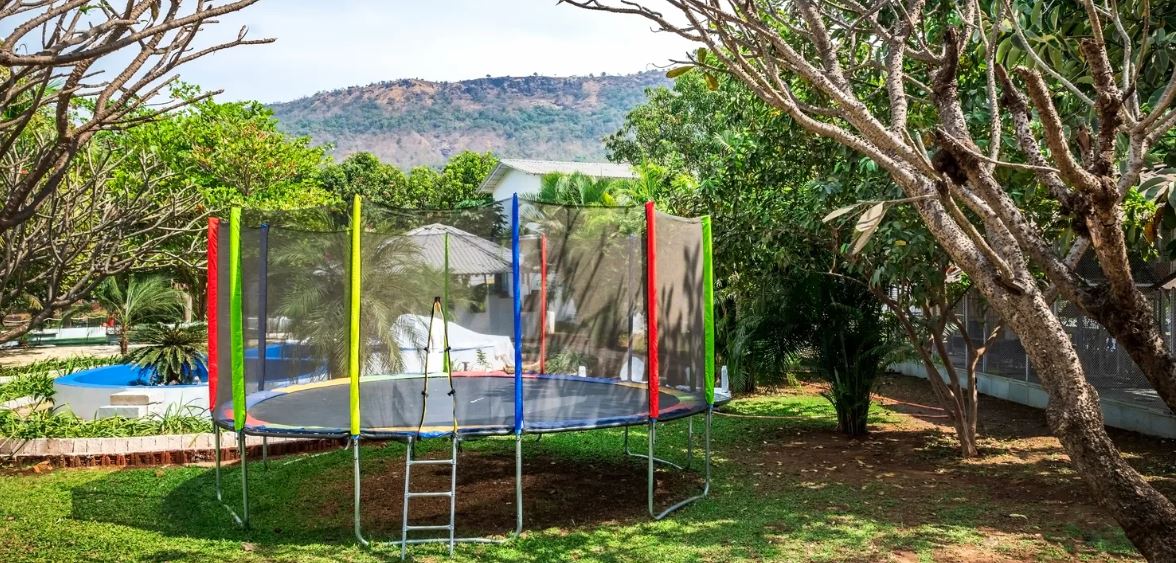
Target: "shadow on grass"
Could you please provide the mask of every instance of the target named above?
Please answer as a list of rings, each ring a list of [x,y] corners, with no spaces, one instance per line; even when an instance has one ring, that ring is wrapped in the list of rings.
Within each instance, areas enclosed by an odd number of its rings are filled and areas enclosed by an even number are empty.
[[[922,458],[917,450],[931,440],[931,431],[881,431],[865,441],[842,440],[833,430],[835,420],[823,398],[739,402],[733,412],[774,418],[714,417],[715,466],[712,496],[657,523],[646,515],[645,462],[623,456],[621,430],[568,433],[525,440],[524,495],[525,535],[497,546],[465,545],[457,556],[478,561],[768,559],[876,560],[906,549],[933,556],[936,551],[963,544],[980,545],[988,534],[1008,534],[1042,549],[1070,542],[1071,553],[1131,552],[1119,533],[1103,524],[1072,520],[1072,508],[1045,503],[1059,497],[1072,502],[1081,488],[1059,487],[1056,497],[1041,496],[1059,471],[1053,462],[1027,463],[1017,469],[1033,487],[999,481],[1009,471],[975,472],[931,452]],[[71,518],[79,521],[117,524],[161,534],[165,544],[184,538],[244,545],[262,558],[399,558],[394,547],[367,552],[357,547],[351,529],[351,451],[271,459],[268,471],[256,462],[249,464],[251,530],[238,530],[215,499],[213,469],[195,467],[117,470],[69,490]],[[459,472],[459,534],[509,534],[514,524],[513,440],[490,439],[466,442]],[[363,525],[373,539],[399,538],[404,450],[398,443],[363,447]],[[658,507],[693,494],[701,484],[698,475],[658,470]],[[658,455],[682,461],[685,455],[685,422],[659,427]],[[160,544],[144,557],[153,560],[200,558],[208,553]],[[225,501],[239,512],[241,502],[238,466],[223,471]],[[447,506],[413,505],[413,523],[448,517]],[[447,489],[447,472],[425,474],[419,490]],[[441,555],[442,546],[413,547],[414,555]],[[643,449],[645,433],[633,430],[634,449]],[[423,448],[436,454],[446,446],[440,442]],[[1049,539],[1030,539],[1040,531]]]

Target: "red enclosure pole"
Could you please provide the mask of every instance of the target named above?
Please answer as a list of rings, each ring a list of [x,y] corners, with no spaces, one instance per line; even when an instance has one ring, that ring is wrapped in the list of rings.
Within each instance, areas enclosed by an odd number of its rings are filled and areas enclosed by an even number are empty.
[[[546,373],[545,365],[546,357],[546,338],[547,316],[547,293],[548,289],[547,284],[548,269],[547,262],[547,238],[545,234],[542,234],[540,240],[541,281],[540,296],[540,307],[539,318],[540,324],[539,341],[539,373],[542,374]]]
[[[649,399],[650,418],[656,420],[659,415],[658,340],[656,282],[656,256],[655,213],[654,204],[651,200],[645,204],[646,220],[646,238],[647,246],[646,250],[647,282],[647,340],[648,360],[647,364]]]
[[[207,332],[208,336],[208,353],[207,366],[210,413],[215,409],[218,378],[218,280],[219,219],[211,216],[208,221],[206,303]]]

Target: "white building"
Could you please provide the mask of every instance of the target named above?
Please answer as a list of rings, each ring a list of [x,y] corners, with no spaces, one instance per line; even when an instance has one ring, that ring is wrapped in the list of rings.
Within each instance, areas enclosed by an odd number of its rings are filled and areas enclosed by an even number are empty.
[[[538,193],[541,188],[542,176],[551,173],[571,174],[576,172],[595,178],[631,179],[637,177],[629,164],[593,162],[577,162],[511,159],[502,159],[480,186],[480,191],[492,194],[494,201],[509,199],[516,193],[522,195]]]

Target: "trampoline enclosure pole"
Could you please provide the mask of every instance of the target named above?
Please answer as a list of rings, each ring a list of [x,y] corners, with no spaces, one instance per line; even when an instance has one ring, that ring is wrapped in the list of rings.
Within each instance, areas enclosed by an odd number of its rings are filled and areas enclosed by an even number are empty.
[[[234,419],[234,429],[239,432],[243,431],[245,418],[244,349],[241,256],[241,208],[232,208],[230,212],[230,286],[231,290],[230,305],[231,356],[232,388]]]
[[[521,433],[523,426],[523,413],[522,374],[523,367],[522,344],[523,331],[522,326],[521,275],[519,199],[517,193],[512,196],[512,291],[513,295],[514,351],[515,360],[514,373],[515,378],[514,399],[515,404],[514,431],[517,434]]]
[[[268,270],[267,266],[268,258],[268,244],[269,224],[261,224],[259,231],[258,291],[258,325],[257,330],[258,346],[258,390],[264,390],[265,384],[267,356],[266,351],[267,346],[266,337],[268,312],[267,308]],[[265,454],[265,450],[263,446],[263,461]]]
[[[652,420],[656,420],[659,415],[659,392],[658,339],[656,285],[656,256],[655,209],[653,201],[645,203],[646,221],[646,240],[647,244],[646,255],[647,277],[647,342],[648,356],[647,369],[648,375],[647,380],[649,396],[649,415]],[[652,450],[649,455],[652,459]]]
[[[548,292],[547,279],[548,275],[547,256],[547,238],[546,234],[541,234],[540,239],[540,277],[541,281],[540,294],[539,327],[539,373],[542,374],[546,373],[545,365],[546,359],[546,347],[547,313],[548,304],[547,302]]]
[[[352,436],[358,436],[360,432],[360,396],[359,367],[360,320],[361,262],[361,198],[357,194],[353,200],[353,204],[350,228],[351,232],[349,280],[349,347],[348,366],[350,382],[350,430]]]
[[[207,365],[210,413],[215,414],[217,387],[219,372],[218,325],[219,253],[219,219],[211,216],[208,221],[206,301],[206,315],[208,330],[208,358]]]
[[[703,288],[704,357],[705,379],[705,397],[708,405],[714,405],[715,373],[715,337],[714,314],[714,284],[713,261],[712,226],[711,216],[707,215],[701,218],[702,234]]]

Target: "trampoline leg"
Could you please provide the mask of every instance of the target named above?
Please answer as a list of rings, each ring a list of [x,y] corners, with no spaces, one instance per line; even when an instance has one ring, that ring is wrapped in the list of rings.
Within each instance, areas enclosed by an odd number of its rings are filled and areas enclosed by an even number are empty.
[[[522,434],[517,432],[515,443],[515,460],[516,464],[515,473],[516,480],[515,485],[516,523],[515,535],[517,536],[521,534],[523,527],[523,519],[524,515],[523,502],[522,477]]]
[[[268,471],[268,437],[263,435],[262,440],[262,454],[263,468]]]
[[[370,542],[363,537],[361,522],[361,478],[359,436],[354,436],[351,444],[353,451],[353,491],[354,495],[353,502],[353,526],[356,539],[365,548],[370,547]]]
[[[243,430],[238,431],[238,447],[240,462],[240,467],[242,491],[242,504],[243,502],[241,517],[242,525],[245,529],[249,527],[248,477],[247,466],[247,457],[245,435]]]
[[[243,527],[244,525],[241,519],[232,508],[227,505],[223,499],[223,493],[221,469],[223,456],[222,445],[221,428],[214,426],[214,437],[215,459],[214,466],[216,499],[228,512],[233,519],[236,525]]]
[[[627,425],[624,429],[624,451],[625,455],[642,459],[647,457],[645,454],[633,453],[630,448],[629,443],[629,428]],[[655,462],[670,466],[683,471],[689,467],[689,461],[685,467],[669,460],[654,457]]]
[[[694,416],[688,416],[687,456],[687,460],[684,469],[690,469],[693,461],[693,424]]]
[[[651,516],[656,516],[654,509],[655,471],[655,461],[654,450],[656,435],[656,421],[652,420],[649,422],[648,437],[648,453],[647,457],[648,461],[647,484],[648,500],[648,509]]]
[[[214,461],[215,489],[217,502],[223,502],[221,471],[222,456],[221,445],[221,429],[214,425],[214,450],[215,448]]]
[[[711,442],[710,438],[711,432],[713,407],[708,407],[704,432],[704,458],[705,474],[703,491],[698,495],[679,502],[671,506],[660,513],[654,515],[655,520],[659,520],[682,507],[708,496],[711,483]],[[650,511],[653,515],[652,492],[652,482],[651,480],[650,491]],[[652,450],[652,440],[650,441]]]
[[[403,511],[402,516],[402,540],[400,544],[401,554],[401,560],[404,560],[406,556],[406,548],[408,541],[408,527],[410,482],[411,468],[414,450],[414,441],[412,435],[407,438],[406,453],[406,457],[404,477],[404,493],[402,507]]]

